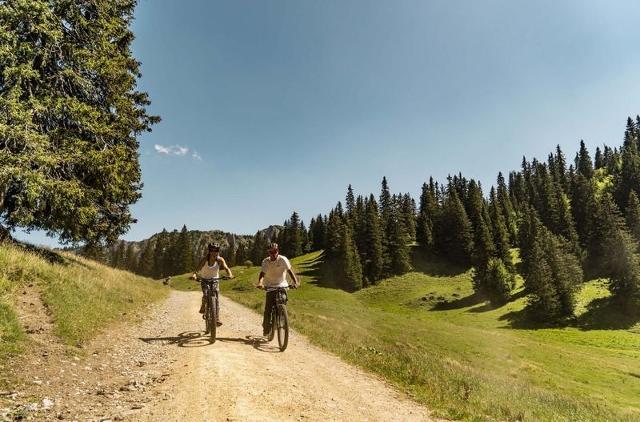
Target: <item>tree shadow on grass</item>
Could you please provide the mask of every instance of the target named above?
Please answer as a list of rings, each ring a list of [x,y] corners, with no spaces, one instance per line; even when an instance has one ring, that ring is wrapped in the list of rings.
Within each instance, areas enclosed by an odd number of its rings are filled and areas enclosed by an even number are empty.
[[[625,307],[609,297],[593,300],[587,307],[587,311],[583,314],[577,317],[566,318],[562,320],[553,322],[545,321],[537,314],[528,307],[502,315],[499,320],[508,322],[508,328],[519,329],[526,329],[533,330],[538,329],[574,327],[584,331],[595,330],[619,330],[630,329],[640,322],[640,312],[637,306],[629,306]]]
[[[474,293],[470,295],[463,298],[453,300],[449,301],[444,301],[438,302],[432,307],[431,311],[438,311],[451,310],[465,308],[480,304],[486,300],[478,294]]]
[[[421,272],[427,275],[449,277],[463,274],[469,270],[469,269],[456,264],[452,263],[445,258],[434,254],[427,251],[423,248],[417,246],[412,248],[411,255],[412,265],[415,271]]]
[[[16,242],[12,245],[24,251],[38,256],[48,261],[49,263],[59,265],[69,265],[68,260],[64,256],[57,252],[47,248],[33,245],[26,243],[20,242]]]
[[[610,297],[606,297],[593,300],[587,307],[587,311],[577,319],[577,327],[582,330],[610,330],[629,329],[640,322],[640,311],[638,308],[638,304],[626,306]]]

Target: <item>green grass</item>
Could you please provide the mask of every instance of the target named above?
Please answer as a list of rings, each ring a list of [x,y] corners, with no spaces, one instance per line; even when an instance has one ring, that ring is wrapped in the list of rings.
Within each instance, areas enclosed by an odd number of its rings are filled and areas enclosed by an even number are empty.
[[[640,341],[637,319],[621,318],[613,308],[605,306],[607,294],[603,281],[597,280],[585,284],[579,295],[578,318],[574,327],[544,327],[528,322],[524,308],[527,301],[521,291],[516,292],[516,299],[502,307],[494,309],[473,295],[470,274],[433,260],[419,259],[414,262],[417,271],[385,280],[378,285],[352,294],[321,286],[332,283],[322,279],[318,269],[322,257],[318,252],[292,260],[297,272],[302,275],[303,287],[290,293],[289,309],[293,327],[318,345],[339,355],[345,360],[384,377],[418,401],[424,403],[442,417],[467,420],[564,420],[569,421],[640,420]],[[223,294],[257,311],[262,309],[263,293],[253,288],[259,268],[238,268],[233,269],[237,279],[221,283]],[[183,277],[173,278],[173,287],[198,291],[199,286]]]
[[[0,363],[9,356],[23,351],[28,344],[27,338],[18,320],[13,304],[13,298],[25,284],[34,284],[42,293],[42,299],[54,319],[55,332],[65,344],[72,346],[80,346],[114,321],[130,318],[146,304],[166,297],[168,291],[160,283],[122,271],[116,270],[82,258],[70,253],[59,253],[4,244],[0,245]]]

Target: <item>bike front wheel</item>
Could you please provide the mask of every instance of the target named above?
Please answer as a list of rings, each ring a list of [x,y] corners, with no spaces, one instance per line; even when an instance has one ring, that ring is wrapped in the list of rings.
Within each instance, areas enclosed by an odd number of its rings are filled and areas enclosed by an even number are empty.
[[[287,347],[288,343],[289,330],[288,317],[287,309],[285,305],[278,305],[276,315],[277,313],[276,322],[277,332],[278,338],[279,348],[282,353]]]
[[[273,340],[275,335],[276,328],[277,314],[275,307],[271,309],[270,323],[270,327],[271,327],[267,338],[269,342]]]
[[[208,298],[209,304],[209,312],[207,317],[211,342],[214,343],[216,339],[217,323],[217,310],[216,301],[211,297]]]

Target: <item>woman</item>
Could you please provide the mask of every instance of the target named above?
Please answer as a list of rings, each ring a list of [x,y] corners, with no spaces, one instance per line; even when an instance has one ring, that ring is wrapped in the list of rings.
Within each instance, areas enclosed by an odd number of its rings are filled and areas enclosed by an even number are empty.
[[[219,278],[219,272],[221,268],[225,270],[229,278],[233,278],[232,272],[223,258],[219,255],[220,249],[219,245],[214,243],[214,244],[209,243],[207,249],[208,251],[206,256],[201,259],[196,269],[191,277],[194,281],[198,277],[208,279],[215,278]],[[203,295],[201,304],[200,313],[204,313],[205,302],[206,298],[204,294],[204,286],[201,286],[203,291]],[[217,326],[223,325],[219,319],[219,315],[216,315],[217,319]],[[217,303],[215,308],[219,310],[219,304]],[[216,294],[216,301],[218,300]],[[219,292],[219,286],[218,288],[218,294]]]

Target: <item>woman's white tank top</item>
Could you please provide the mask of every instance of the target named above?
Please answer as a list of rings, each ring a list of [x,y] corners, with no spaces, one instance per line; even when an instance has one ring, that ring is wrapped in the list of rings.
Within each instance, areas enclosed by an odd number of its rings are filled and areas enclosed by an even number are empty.
[[[204,265],[200,271],[200,277],[205,278],[218,278],[219,276],[219,267],[220,269],[219,263],[217,258],[215,262],[212,266],[209,265],[209,261],[207,260]]]

